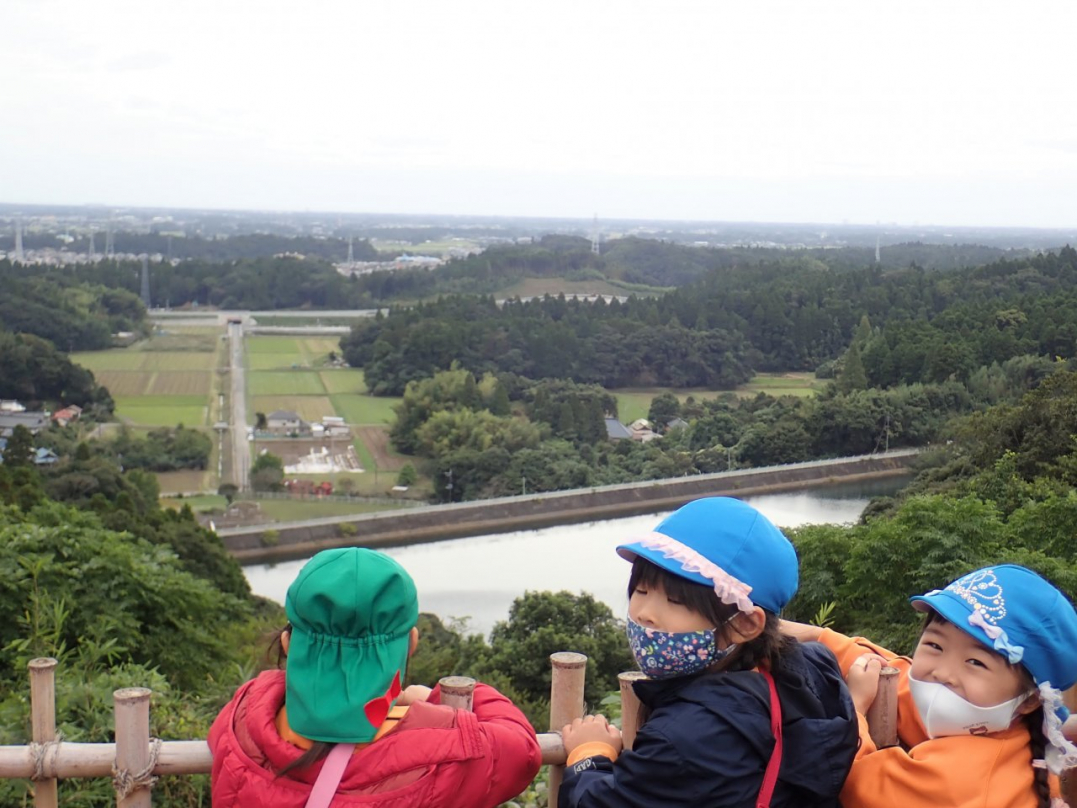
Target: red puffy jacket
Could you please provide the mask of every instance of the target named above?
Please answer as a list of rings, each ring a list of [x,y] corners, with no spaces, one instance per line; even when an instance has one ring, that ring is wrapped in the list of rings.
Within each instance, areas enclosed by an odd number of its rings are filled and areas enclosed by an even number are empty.
[[[436,687],[428,702],[413,704],[393,731],[354,753],[331,805],[391,808],[492,808],[522,792],[540,769],[540,752],[535,733],[521,712],[494,688],[479,684],[474,691],[473,713],[438,705],[439,691]],[[276,729],[275,719],[285,697],[284,671],[267,671],[240,687],[215,720],[208,737],[212,758],[212,801],[214,808],[303,808],[323,762],[277,777],[276,772],[303,754],[303,750],[282,739]]]

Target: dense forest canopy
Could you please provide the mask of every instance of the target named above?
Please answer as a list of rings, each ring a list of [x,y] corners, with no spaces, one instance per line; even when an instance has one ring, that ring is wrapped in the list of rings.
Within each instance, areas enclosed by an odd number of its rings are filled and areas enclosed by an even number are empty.
[[[868,327],[856,349],[872,386],[964,379],[977,368],[1025,354],[1071,357],[1077,353],[1077,250],[1066,246],[1062,251],[947,273],[933,273],[918,267],[886,272],[877,266],[840,272],[812,261],[797,267],[784,262],[714,271],[702,280],[659,297],[593,302],[549,298],[496,305],[491,298],[452,296],[359,323],[340,345],[350,364],[365,367],[368,384],[376,393],[400,395],[408,382],[448,368],[454,360],[476,373],[507,372],[535,378],[559,377],[611,387],[646,386],[733,388],[756,370],[812,370],[842,357],[867,316]]]

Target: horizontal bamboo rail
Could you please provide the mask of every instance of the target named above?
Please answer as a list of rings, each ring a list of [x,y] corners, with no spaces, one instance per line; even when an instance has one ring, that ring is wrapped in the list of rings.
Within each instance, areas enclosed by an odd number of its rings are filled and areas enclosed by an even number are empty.
[[[58,803],[56,779],[112,777],[117,793],[117,808],[149,808],[153,781],[159,776],[206,774],[211,771],[212,757],[206,740],[163,741],[149,738],[149,689],[127,688],[114,692],[117,743],[74,743],[55,736],[55,659],[35,659],[30,664],[33,741],[28,745],[0,745],[0,779],[32,779],[37,785],[34,794],[34,808],[55,808]],[[550,807],[556,808],[559,776],[567,758],[559,729],[584,713],[583,695],[587,656],[566,652],[552,655],[551,731],[537,735],[543,764],[551,764]],[[868,714],[870,730],[877,744],[884,747],[896,735],[896,677],[885,670],[880,684],[883,706]],[[631,749],[635,738],[639,703],[631,684],[645,677],[636,670],[619,675],[622,704],[622,726],[625,748]],[[443,704],[469,710],[475,681],[467,677],[445,677],[440,681]],[[1064,733],[1077,742],[1077,715],[1065,722]]]

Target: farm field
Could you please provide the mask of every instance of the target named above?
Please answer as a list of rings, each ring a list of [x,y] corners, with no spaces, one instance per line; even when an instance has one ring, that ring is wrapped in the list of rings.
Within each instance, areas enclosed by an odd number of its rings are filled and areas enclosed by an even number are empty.
[[[209,400],[203,396],[191,396],[174,395],[170,396],[142,396],[126,397],[114,396],[117,416],[124,422],[137,427],[173,427],[180,423],[189,427],[211,426]]]
[[[340,368],[320,370],[320,376],[325,389],[331,394],[338,394],[343,393],[364,395],[368,393],[362,369]]]
[[[216,372],[220,358],[220,329],[176,327],[130,347],[71,354],[73,361],[91,370],[100,383],[108,388],[116,403],[116,415],[121,422],[135,428],[150,428],[182,424],[192,427],[209,427],[215,414]]]
[[[610,390],[617,397],[619,420],[627,425],[639,418],[646,418],[653,398],[662,392],[673,392],[682,403],[691,395],[698,401],[717,398],[731,393],[740,398],[753,397],[761,392],[776,397],[786,395],[805,397],[813,396],[825,385],[824,381],[816,379],[813,373],[765,373],[754,376],[749,382],[733,391],[720,391],[704,389],[674,390],[667,388],[625,389]]]
[[[354,394],[337,394],[329,397],[334,407],[347,423],[355,425],[388,425],[394,420],[395,415],[392,408],[403,400],[397,397],[377,397]]]
[[[198,492],[217,489],[216,474],[208,470],[184,470],[169,472],[157,472],[156,476],[162,493],[162,498],[168,493],[181,493]]]
[[[346,498],[333,497],[322,500],[307,500],[259,499],[258,503],[263,513],[277,522],[297,521],[312,518],[365,513],[397,509],[404,506],[393,503],[375,503],[350,501]]]
[[[326,391],[320,376],[317,372],[306,370],[295,370],[291,371],[248,371],[247,376],[247,395],[256,396],[287,395],[324,395]]]

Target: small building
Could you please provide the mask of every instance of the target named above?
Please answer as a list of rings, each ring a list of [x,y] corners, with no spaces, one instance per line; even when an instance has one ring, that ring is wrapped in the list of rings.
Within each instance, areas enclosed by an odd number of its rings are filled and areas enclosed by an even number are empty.
[[[675,417],[666,424],[666,432],[687,428],[689,424],[679,417]]]
[[[42,447],[36,449],[33,458],[33,463],[40,466],[47,465],[55,465],[59,460],[58,456],[53,450]]]
[[[608,438],[613,441],[633,438],[630,430],[616,418],[606,417],[604,420]]]
[[[49,414],[44,412],[5,412],[0,414],[0,437],[9,437],[16,426],[22,426],[29,430],[32,434],[36,434],[49,426]]]
[[[82,408],[76,405],[70,405],[52,414],[51,420],[62,427],[78,420],[82,412]]]
[[[270,432],[283,432],[285,433],[299,431],[305,424],[298,414],[293,411],[278,410],[271,413],[267,416],[267,427]]]

